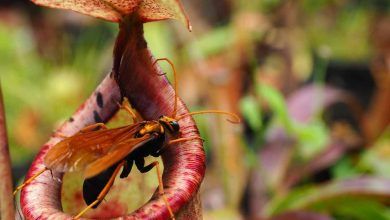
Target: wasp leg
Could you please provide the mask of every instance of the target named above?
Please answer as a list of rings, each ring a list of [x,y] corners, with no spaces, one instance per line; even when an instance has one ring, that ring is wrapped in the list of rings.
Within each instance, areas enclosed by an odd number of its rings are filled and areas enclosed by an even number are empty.
[[[81,129],[78,133],[84,133],[86,132],[99,130],[103,129],[107,129],[106,125],[103,123],[95,123],[97,124],[93,124],[85,127]]]
[[[49,170],[49,169],[45,167],[45,168],[41,170],[34,175],[28,179],[22,184],[20,185],[14,190],[13,195],[15,196],[17,192],[23,188],[25,186],[30,183],[44,172],[47,170]]]
[[[113,184],[115,180],[116,176],[119,172],[121,167],[123,166],[125,161],[122,161],[116,168],[113,173],[109,180],[103,189],[98,196],[96,200],[89,205],[78,214],[72,219],[78,219],[86,212],[97,204],[101,202],[105,197],[109,191]]]
[[[116,163],[104,171],[93,177],[85,179],[83,183],[83,198],[87,206],[93,203],[97,198],[109,181],[111,177],[115,171],[119,163]],[[100,203],[96,203],[92,208],[96,208],[98,207]]]
[[[193,136],[193,137],[180,138],[173,140],[169,141],[168,144],[168,145],[176,143],[183,142],[191,140],[198,139],[202,141],[204,141],[201,137],[197,136]]]
[[[77,134],[84,133],[89,131],[93,131],[103,129],[107,129],[106,125],[103,123],[97,123],[85,127],[75,134]],[[52,135],[52,137],[60,138],[65,139],[71,137],[71,136],[66,135],[60,132],[54,132]]]
[[[145,173],[150,171],[155,165],[155,162],[152,163],[146,166],[145,165],[145,159],[143,158],[139,158],[135,160],[135,162],[136,166],[141,173]]]
[[[133,166],[134,160],[131,159],[127,159],[121,174],[120,173],[120,178],[125,178],[129,175],[131,171]]]
[[[125,110],[131,115],[133,122],[134,123],[136,123],[140,121],[136,114],[133,112],[130,106],[128,99],[125,97],[122,103],[123,104],[118,104],[120,108],[120,109],[124,109]]]
[[[103,123],[97,123],[85,127],[75,134],[85,133],[86,132],[98,130],[103,129],[107,129],[106,125]],[[71,136],[66,135],[60,132],[54,132],[52,135],[52,137],[55,137],[65,139],[71,137]]]
[[[160,150],[151,154],[152,156],[157,157],[161,155],[167,148],[168,147],[172,144],[176,143],[183,142],[196,139],[201,139],[199,140],[204,141],[203,139],[198,136],[192,136],[194,137],[180,138],[173,140],[169,141],[168,144],[164,145]]]
[[[155,161],[150,164],[146,166],[144,165],[145,161],[143,157],[142,159],[137,159],[135,162],[138,169],[141,173],[145,173],[149,171],[154,167],[156,167],[157,174],[159,185],[159,194],[163,199],[165,204],[166,204],[168,211],[170,215],[173,220],[175,219],[173,212],[167,200],[165,195],[164,190],[161,172],[159,166],[159,162],[157,161]]]
[[[68,136],[60,132],[54,132],[52,135],[52,137],[55,137],[65,139],[71,137],[69,136]]]

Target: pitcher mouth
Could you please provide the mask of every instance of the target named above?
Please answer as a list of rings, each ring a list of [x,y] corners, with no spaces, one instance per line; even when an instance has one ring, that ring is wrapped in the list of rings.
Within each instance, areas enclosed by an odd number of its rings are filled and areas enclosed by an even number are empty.
[[[130,85],[122,89],[113,78],[111,74],[106,77],[96,90],[71,118],[60,127],[57,132],[67,135],[72,135],[81,128],[89,124],[96,123],[96,115],[99,115],[99,119],[103,121],[108,121],[111,116],[116,112],[118,108],[117,104],[121,99],[123,91],[131,93],[142,93],[145,97],[145,88],[142,86],[145,81],[148,86],[155,84],[149,91],[148,97],[155,97],[156,109],[152,109],[143,106],[144,98],[135,98],[131,99],[131,103],[136,105],[139,113],[146,119],[156,119],[158,115],[165,114],[172,112],[172,98],[174,92],[165,78],[156,75],[157,78],[148,79],[147,77],[136,83],[132,80],[132,90],[128,92]],[[163,180],[167,199],[175,215],[186,204],[192,201],[197,192],[205,172],[205,156],[201,140],[194,140],[186,143],[180,143],[180,147],[173,146],[166,149],[162,155],[164,166]],[[70,219],[72,216],[63,212],[61,206],[61,183],[55,181],[49,172],[39,177],[36,182],[26,186],[22,191],[21,196],[21,207],[23,215],[27,219],[47,219],[51,218],[60,219]],[[161,197],[156,191],[151,200],[134,212],[123,217],[129,218],[156,219],[154,218],[162,219],[169,218],[169,214],[165,207]],[[57,143],[61,139],[54,136],[44,145],[39,153],[36,157],[26,177],[30,177],[38,170],[44,168],[43,160],[49,148]],[[192,118],[189,117],[180,121],[180,125],[185,125],[181,131],[181,137],[198,135],[198,131]],[[102,94],[104,100],[113,100],[106,103],[103,109],[98,107],[96,94]],[[178,113],[183,114],[188,112],[183,103],[179,100]],[[62,174],[58,173],[53,173],[55,178],[62,178]],[[144,76],[154,75],[149,73],[143,73]],[[147,54],[148,60],[151,56],[149,50]],[[161,93],[162,87],[165,92]],[[159,71],[157,68],[152,71]]]

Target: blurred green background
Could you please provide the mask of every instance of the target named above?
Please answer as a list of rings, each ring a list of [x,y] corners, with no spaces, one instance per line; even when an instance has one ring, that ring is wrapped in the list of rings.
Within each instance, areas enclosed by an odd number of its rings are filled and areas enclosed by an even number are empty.
[[[326,0],[315,1],[261,0],[213,0],[187,1],[184,4],[194,28],[193,33],[188,33],[183,25],[175,21],[154,22],[145,25],[145,37],[155,57],[167,57],[174,61],[179,74],[179,93],[191,110],[206,109],[222,109],[240,114],[245,121],[239,126],[227,124],[223,117],[205,116],[196,117],[205,144],[208,161],[207,172],[201,191],[205,219],[390,219],[389,203],[390,193],[390,132],[389,128],[390,92],[390,1]],[[56,127],[69,117],[111,69],[113,44],[118,30],[117,25],[68,11],[41,8],[29,2],[8,0],[0,2],[0,77],[5,103],[7,123],[15,180],[23,176],[34,156]],[[162,63],[163,68],[170,74],[170,67]]]

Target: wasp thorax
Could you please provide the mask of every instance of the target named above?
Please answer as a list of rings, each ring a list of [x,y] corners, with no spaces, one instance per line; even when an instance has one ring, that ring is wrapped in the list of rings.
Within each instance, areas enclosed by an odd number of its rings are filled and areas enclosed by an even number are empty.
[[[175,135],[179,133],[180,127],[178,121],[172,118],[165,116],[160,116],[159,121],[160,124],[164,126],[164,128],[168,130],[171,134]]]
[[[156,121],[151,121],[145,124],[144,124],[143,128],[139,130],[135,136],[136,137],[141,137],[145,135],[146,134],[150,134],[154,133],[163,134],[164,132],[164,130],[160,124]]]

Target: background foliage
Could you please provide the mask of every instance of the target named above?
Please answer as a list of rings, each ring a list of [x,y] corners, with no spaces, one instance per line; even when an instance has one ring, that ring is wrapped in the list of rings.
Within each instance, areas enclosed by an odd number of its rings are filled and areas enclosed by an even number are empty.
[[[145,24],[145,34],[149,47],[156,57],[167,57],[173,60],[179,72],[179,93],[191,109],[221,109],[238,113],[245,119],[242,127],[227,124],[224,118],[208,116],[196,118],[205,142],[208,159],[207,174],[201,190],[205,219],[258,219],[262,218],[299,219],[390,219],[389,205],[390,173],[389,93],[390,22],[388,1],[329,0],[313,1],[264,0],[240,1],[220,0],[183,1],[194,28],[193,33],[188,33],[180,22],[168,21]],[[117,32],[117,25],[71,12],[39,8],[26,1],[4,1],[0,6],[0,77],[4,95],[15,180],[21,178],[41,145],[50,136],[52,131],[74,111],[92,91],[111,67],[113,41]],[[169,66],[163,66],[170,75]],[[154,180],[144,180],[139,185]]]

